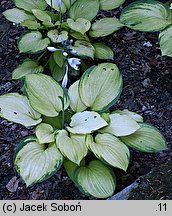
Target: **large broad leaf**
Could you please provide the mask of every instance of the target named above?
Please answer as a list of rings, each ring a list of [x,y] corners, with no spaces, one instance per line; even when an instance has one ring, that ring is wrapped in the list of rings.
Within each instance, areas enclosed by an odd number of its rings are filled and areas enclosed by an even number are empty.
[[[28,74],[40,73],[44,71],[44,68],[43,67],[38,65],[37,62],[29,59],[26,59],[23,63],[16,68],[12,73],[12,79],[19,79],[27,75]]]
[[[16,169],[21,176],[25,182],[27,186],[32,185],[30,184],[41,182],[47,179],[56,173],[57,171],[60,167],[62,163],[63,159],[63,157],[57,148],[55,144],[56,143],[49,144],[47,148],[44,144],[41,145],[35,141],[27,140],[28,139],[25,140],[19,144],[18,151],[14,154],[16,154],[14,162],[15,164]]]
[[[62,0],[62,6],[61,10],[58,6],[58,0],[45,0],[49,6],[58,11],[62,10],[60,11],[63,13],[65,13],[67,9],[65,4],[64,4]]]
[[[67,130],[72,133],[75,134],[85,134],[92,133],[92,132],[97,130],[108,125],[106,121],[97,113],[92,111],[83,111],[85,112],[80,112],[73,115],[71,119],[70,127],[67,127]]]
[[[76,81],[76,82],[72,84],[69,88],[68,93],[70,100],[70,106],[73,111],[77,113],[77,112],[81,112],[85,110],[87,108],[83,103],[80,98],[78,90],[79,81]]]
[[[44,38],[43,40],[42,35],[39,31],[33,31],[28,33],[27,33],[22,36],[19,41],[19,45],[18,43],[20,53],[34,53],[42,51],[49,45],[50,41],[48,38]]]
[[[102,59],[108,59],[106,60],[110,59],[113,60],[114,58],[114,54],[111,48],[107,46],[102,43],[94,43],[93,45],[95,49],[95,58]]]
[[[121,15],[120,20],[123,24],[130,28],[135,30],[151,32],[158,31],[163,29],[172,22],[170,19],[170,12],[168,8],[162,3],[160,1],[156,1],[152,0],[148,1],[142,0],[144,1],[137,1],[127,6],[123,11]]]
[[[73,162],[79,165],[80,165],[81,160],[87,155],[88,149],[85,142],[85,135],[81,135],[71,134],[69,135],[67,131],[63,130],[59,131],[57,136],[56,139],[56,144],[59,149],[63,155]]]
[[[102,111],[102,112],[106,110],[114,104],[118,99],[120,95],[122,88],[122,78],[120,73],[119,70],[115,64],[109,63],[103,63],[93,68],[89,68],[82,76],[80,80],[79,87],[79,94],[82,101],[86,106],[91,108],[91,110],[98,111]]]
[[[90,36],[93,37],[103,37],[109,35],[123,27],[123,24],[118,20],[120,19],[114,18],[105,18],[101,19],[92,24],[91,29],[89,33]]]
[[[20,26],[26,27],[31,30],[36,30],[41,28],[41,24],[34,20],[24,20],[21,24],[20,22]]]
[[[73,5],[70,10],[70,16],[73,20],[77,20],[78,18],[82,18],[86,19],[90,21],[96,16],[99,10],[99,0],[77,0]]]
[[[57,64],[56,53],[54,56],[54,53],[50,56],[49,61],[49,68],[53,78],[57,81],[61,81],[63,79],[65,72],[65,68],[64,66],[62,67],[59,66],[60,63],[61,62],[58,62],[59,64]]]
[[[61,98],[65,97],[64,98],[64,109],[67,109],[68,105],[68,98],[65,94],[61,86],[53,79],[49,76],[41,74],[30,74],[32,75],[27,75],[25,79],[25,88],[30,100],[31,104],[34,108],[36,110],[42,114],[47,116],[52,117],[58,116],[59,113],[62,109],[62,103]]]
[[[172,26],[169,26],[169,27],[160,32],[159,37],[159,42],[161,50],[163,56],[168,56],[172,57],[172,39],[171,41],[172,35]]]
[[[14,9],[9,9],[3,12],[3,14],[6,18],[7,19],[12,22],[18,24],[19,24],[24,21],[27,20],[35,20],[35,17],[32,15],[28,13],[23,10],[16,8],[12,8]]]
[[[142,123],[140,123],[141,128],[133,134],[132,134],[128,136],[121,137],[121,140],[126,144],[129,146],[144,152],[156,152],[164,150],[168,149],[167,148],[166,141],[164,137],[160,131],[154,127],[150,125]]]
[[[59,32],[56,28],[55,30],[50,30],[47,35],[48,35],[48,36],[52,41],[52,42],[56,43],[60,43],[66,41],[68,38],[68,32],[66,31]]]
[[[101,132],[109,133],[112,134],[116,136],[124,136],[132,134],[140,128],[139,124],[133,119],[130,117],[126,115],[118,114],[111,114],[110,117],[110,122],[108,126],[102,129],[101,128]]]
[[[94,58],[95,49],[94,48],[90,42],[82,40],[78,40],[74,43],[76,44],[72,47],[71,48],[75,50],[76,50],[78,56],[80,56]]]
[[[117,8],[125,2],[125,0],[100,0],[100,9],[103,10],[109,10]]]
[[[36,9],[45,10],[47,6],[46,2],[43,0],[13,0],[16,6],[30,12],[32,12],[32,9]]]
[[[17,93],[11,93],[7,94],[0,96],[0,116],[10,121],[21,124],[25,126],[31,126],[39,124],[42,120],[41,119],[41,115],[33,109],[29,103],[29,100],[24,96],[20,95]]]
[[[117,110],[111,113],[114,114],[119,114],[126,115],[130,117],[136,121],[139,122],[143,122],[143,117],[140,115],[134,112],[129,111],[128,109],[123,109],[125,110]]]
[[[36,127],[36,136],[38,140],[39,143],[42,144],[47,143],[51,143],[55,141],[54,129],[53,128],[51,125],[44,123],[42,123]]]
[[[91,25],[90,21],[87,20],[82,18],[78,18],[75,22],[73,19],[69,18],[68,20],[67,18],[67,22],[69,26],[69,27],[75,31],[80,32],[82,34],[86,33],[89,29],[90,29]]]
[[[97,198],[106,198],[113,195],[115,189],[116,183],[115,177],[112,171],[101,162],[97,160],[95,160],[89,163],[89,165],[80,167],[75,171],[74,178],[80,190],[84,193],[88,195],[91,195]]]
[[[96,135],[95,140],[92,135],[87,135],[86,142],[87,145],[94,154],[100,159],[102,159],[108,163],[113,166],[121,169],[125,171],[126,171],[129,163],[129,150],[126,145],[122,143],[122,141],[118,138],[110,134],[104,133],[105,134],[100,134]]]

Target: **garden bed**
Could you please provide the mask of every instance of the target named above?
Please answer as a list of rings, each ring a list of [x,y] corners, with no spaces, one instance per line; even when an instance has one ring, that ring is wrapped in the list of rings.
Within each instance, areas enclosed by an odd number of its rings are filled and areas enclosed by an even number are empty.
[[[115,169],[117,180],[117,185],[116,192],[120,191],[133,182],[139,177],[148,173],[154,168],[156,168],[156,178],[159,179],[158,175],[162,175],[161,165],[172,159],[172,67],[172,60],[168,57],[162,57],[159,47],[157,34],[145,33],[141,33],[124,28],[105,38],[106,44],[112,47],[115,54],[115,58],[113,62],[117,64],[123,76],[124,86],[121,97],[114,107],[114,109],[118,108],[122,109],[126,108],[132,111],[135,111],[143,115],[145,122],[150,123],[160,129],[164,134],[167,140],[169,149],[168,151],[154,154],[143,153],[131,150],[131,161],[128,169],[126,173]],[[81,194],[74,184],[67,176],[64,170],[61,170],[55,175],[45,182],[26,188],[25,184],[18,175],[15,170],[13,162],[14,148],[25,136],[34,132],[32,128],[26,128],[20,125],[14,124],[0,118],[0,195],[0,199],[93,199]],[[24,54],[19,55],[17,47],[17,40],[24,29],[18,28],[10,23],[1,15],[5,9],[13,7],[11,1],[2,0],[0,4],[0,95],[5,93],[14,92],[20,92],[20,81],[11,81],[11,71],[29,55]],[[121,9],[109,12],[108,16],[114,14],[118,16]],[[151,193],[146,195],[145,199],[152,199]],[[170,195],[163,194],[163,199],[169,199]],[[137,199],[139,199],[139,189],[137,192]],[[12,185],[7,184],[13,179]],[[99,16],[105,16],[101,12]],[[126,1],[125,6],[126,4],[132,1]],[[152,180],[156,184],[156,179]],[[17,179],[12,178],[16,175]],[[142,200],[144,197],[140,194]],[[129,198],[134,199],[134,197]]]

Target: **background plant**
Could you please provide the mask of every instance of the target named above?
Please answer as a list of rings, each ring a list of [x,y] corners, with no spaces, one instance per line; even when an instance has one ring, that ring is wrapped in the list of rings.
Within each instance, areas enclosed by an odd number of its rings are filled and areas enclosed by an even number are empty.
[[[159,1],[154,0],[150,0],[146,1],[144,0],[140,0],[134,2],[130,4],[123,10],[121,15],[120,20],[125,26],[134,30],[137,30],[145,32],[160,32],[159,35],[159,42],[163,57],[164,56],[168,56],[172,57],[172,44],[171,40],[172,34],[172,12],[171,1],[169,1],[165,4]]]
[[[125,110],[116,110],[110,113],[109,108],[119,99],[122,89],[122,77],[116,65],[111,63],[103,63],[96,66],[91,67],[82,75],[81,79],[72,84],[67,92],[54,79],[47,75],[41,74],[30,74],[25,76],[24,84],[27,96],[11,93],[0,96],[0,113],[2,117],[25,126],[32,126],[36,125],[35,136],[31,137],[26,137],[17,147],[15,151],[14,161],[16,169],[28,186],[34,183],[38,183],[45,180],[55,174],[62,164],[63,164],[69,176],[83,193],[99,198],[105,198],[113,194],[116,186],[115,175],[111,167],[115,167],[126,171],[131,157],[128,146],[146,152],[155,152],[164,150],[167,148],[165,139],[159,130],[150,125],[143,123],[143,118],[138,114]],[[94,154],[97,159],[92,155]]]
[[[94,59],[94,58],[103,59],[113,59],[114,55],[112,49],[106,45],[100,42],[96,43],[92,42],[92,38],[103,37],[109,35],[123,27],[123,24],[116,18],[103,18],[99,20],[95,19],[100,10],[107,10],[119,7],[125,0],[118,0],[114,1],[110,0],[105,1],[103,0],[46,0],[39,0],[35,2],[34,0],[27,1],[13,0],[16,6],[15,8],[6,10],[3,14],[10,21],[24,27],[29,29],[20,38],[18,42],[18,46],[20,53],[41,54],[37,60],[26,59],[18,68],[13,71],[12,79],[19,79],[27,74],[34,73],[43,73],[47,63],[41,66],[42,58],[46,55],[46,62],[48,59],[49,69],[54,79],[60,82],[63,78],[67,69],[66,66],[69,65],[69,70],[77,69],[76,64],[72,64],[73,57],[78,56],[82,58],[88,57]],[[53,53],[49,55],[46,49]]]

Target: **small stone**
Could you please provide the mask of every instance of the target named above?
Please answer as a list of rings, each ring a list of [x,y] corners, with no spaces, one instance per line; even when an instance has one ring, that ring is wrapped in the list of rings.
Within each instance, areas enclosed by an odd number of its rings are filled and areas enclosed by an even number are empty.
[[[151,82],[149,78],[148,78],[146,79],[142,82],[142,83],[145,88],[149,87],[150,86],[150,82]]]
[[[144,42],[143,46],[150,47],[152,47],[152,44],[148,41],[149,42]]]

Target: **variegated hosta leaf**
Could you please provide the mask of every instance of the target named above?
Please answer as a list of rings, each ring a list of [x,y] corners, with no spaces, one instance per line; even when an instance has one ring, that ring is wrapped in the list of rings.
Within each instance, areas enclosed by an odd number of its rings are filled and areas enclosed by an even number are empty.
[[[21,124],[27,127],[27,126],[31,126],[39,124],[42,120],[41,119],[41,114],[35,111],[31,106],[27,97],[20,95],[17,93],[11,93],[7,94],[0,96],[0,116],[10,121]]]
[[[170,12],[168,8],[162,3],[159,1],[150,0],[152,1],[141,0],[143,1],[136,1],[131,4],[128,5],[123,11],[121,15],[120,20],[123,24],[130,28],[135,30],[151,32],[158,31],[163,29],[171,23],[172,23],[170,16]]]
[[[37,138],[39,143],[42,144],[47,143],[51,143],[55,141],[54,132],[54,130],[52,126],[48,124],[44,123],[39,124],[36,128],[36,136]]]
[[[78,90],[79,80],[78,80],[69,87],[68,93],[70,100],[70,106],[73,111],[77,113],[77,112],[81,112],[85,110],[87,108],[83,103],[80,98]]]
[[[59,149],[63,155],[73,162],[79,165],[80,165],[81,160],[86,156],[88,151],[85,141],[85,135],[81,135],[71,134],[69,135],[67,131],[63,130],[59,131],[57,136],[56,139],[56,144]]]
[[[59,21],[57,21],[58,24],[56,26],[56,22],[54,25],[51,21],[47,21],[47,20],[42,23],[45,27],[47,27],[48,28],[58,26],[59,25]]]
[[[52,20],[54,20],[55,23],[59,22],[59,26],[60,24],[59,17],[58,13],[54,13],[48,10],[46,10],[46,13],[50,16]]]
[[[89,39],[87,35],[85,33],[84,35],[78,32],[71,30],[70,33],[70,35],[74,38],[78,40],[88,41],[89,43]]]
[[[30,184],[41,182],[47,179],[57,172],[61,165],[63,160],[63,157],[59,151],[54,143],[48,144],[50,145],[46,148],[45,144],[40,145],[35,141],[30,141],[30,142],[26,140],[19,144],[20,148],[18,152],[16,152],[15,160],[14,161],[17,172],[19,173],[25,182],[27,186],[32,185]]]
[[[20,22],[20,26],[26,27],[31,30],[36,30],[41,28],[41,24],[34,20],[24,20],[21,24]]]
[[[48,32],[48,36],[51,40],[52,42],[56,43],[60,43],[67,40],[68,38],[68,32],[66,31],[58,32],[58,31],[56,28],[55,30],[51,30]]]
[[[77,164],[72,162],[73,161],[68,160],[64,160],[63,165],[70,179],[75,182],[74,177],[74,173],[78,166]],[[84,159],[80,162],[80,166],[84,166],[85,164],[85,159]]]
[[[93,59],[94,57],[95,50],[91,43],[87,41],[82,40],[78,40],[74,43],[76,44],[72,47],[71,48],[75,50],[76,50],[78,56],[82,56],[89,57]]]
[[[90,21],[96,16],[99,10],[99,0],[77,0],[72,6],[70,10],[70,17],[74,20],[78,20],[76,19],[81,18],[86,19]]]
[[[91,110],[98,111],[102,111],[102,112],[106,110],[114,104],[118,99],[121,93],[122,89],[122,78],[120,73],[119,70],[115,64],[109,63],[102,63],[95,67],[89,68],[82,76],[80,80],[79,87],[79,94],[82,101],[86,106],[91,108]]]
[[[65,95],[64,91],[60,85],[52,78],[49,76],[42,74],[31,74],[26,76],[25,81],[25,88],[27,93],[29,97],[29,101],[30,101],[33,108],[42,114],[47,116],[52,117],[58,116],[59,113],[62,109],[62,102],[60,98],[64,98],[64,110],[65,108],[66,110],[69,105],[68,97]]]
[[[32,9],[36,9],[45,10],[47,6],[46,2],[43,0],[35,0],[37,1],[33,0],[28,0],[30,1],[26,0],[21,0],[23,1],[19,0],[13,0],[16,6],[30,12],[32,12]]]
[[[58,0],[45,0],[49,6],[58,11],[60,11],[60,8],[58,6]],[[64,13],[65,13],[67,9],[65,4],[64,4],[62,0],[62,5],[61,12]]]
[[[132,134],[140,128],[139,124],[133,119],[130,117],[126,115],[120,114],[111,114],[110,117],[110,122],[108,126],[100,130],[100,131],[104,133],[108,133],[112,134],[116,136],[124,136]]]
[[[16,68],[12,73],[12,79],[19,79],[27,75],[28,74],[40,73],[44,71],[44,68],[43,67],[38,65],[37,62],[30,59],[26,59],[23,63]]]
[[[62,0],[67,8],[70,9],[70,8],[74,3],[75,2],[78,0]]]
[[[91,29],[89,33],[90,36],[93,37],[103,37],[109,35],[123,27],[123,24],[118,20],[120,19],[114,18],[105,18],[101,19],[92,24]]]
[[[122,141],[118,138],[110,134],[106,133],[102,134],[100,134],[96,135],[95,140],[94,139],[92,135],[87,135],[86,139],[86,143],[87,145],[94,154],[100,159],[102,159],[111,165],[118,168],[123,170],[126,171],[128,167],[129,161],[129,157],[130,155],[129,150],[126,145],[122,143]]]
[[[63,78],[65,74],[65,67],[60,67],[56,62],[54,57],[57,55],[54,56],[54,53],[50,56],[49,61],[49,68],[53,78],[57,81],[61,81]]]
[[[42,51],[49,45],[50,41],[48,38],[44,38],[43,40],[42,35],[39,31],[33,31],[28,33],[27,33],[22,36],[19,41],[19,45],[18,43],[20,53],[34,53]]]
[[[74,175],[73,177],[74,173],[74,172],[78,166],[77,164],[72,162],[73,161],[67,160],[69,161],[65,161],[63,164],[66,171],[69,177],[73,182],[74,180]]]
[[[100,0],[100,10],[109,10],[117,8],[125,2],[125,0]]]
[[[51,22],[51,17],[44,11],[37,9],[33,9],[32,12],[37,19],[43,22]]]
[[[7,19],[12,22],[18,24],[19,24],[24,21],[27,20],[35,20],[35,17],[31,14],[30,14],[23,10],[16,8],[12,8],[14,9],[9,9],[3,12],[3,14],[6,18]]]
[[[114,54],[111,48],[107,46],[102,43],[94,43],[93,45],[95,49],[95,58],[102,59],[109,59],[113,60],[114,58]]]
[[[150,125],[144,123],[140,123],[140,126],[141,128],[133,134],[132,134],[128,136],[120,137],[123,142],[129,146],[144,152],[156,152],[164,150],[168,149],[167,148],[166,141],[164,137],[160,131],[156,128]]]
[[[143,122],[143,117],[140,115],[134,112],[129,111],[128,109],[123,109],[125,110],[117,110],[111,113],[114,114],[119,114],[126,115],[130,117],[136,121],[139,122]]]
[[[91,195],[97,198],[106,198],[113,195],[116,186],[116,182],[114,174],[110,169],[101,162],[97,160],[96,160],[89,162],[89,165],[85,166],[78,167],[76,171],[75,170],[74,178],[77,184],[77,185],[81,191],[82,192],[88,195]]]
[[[80,112],[73,115],[71,119],[70,127],[67,127],[67,130],[72,133],[75,134],[85,134],[92,133],[92,132],[97,130],[108,125],[106,121],[97,113],[92,111],[83,111],[85,112]]]
[[[86,33],[89,29],[90,29],[91,25],[90,21],[87,20],[82,18],[78,18],[75,22],[73,19],[69,18],[68,20],[67,18],[67,22],[69,26],[69,27],[75,31],[80,32],[82,34]]]
[[[63,53],[60,49],[60,51],[57,51],[53,53],[53,56],[54,60],[59,67],[62,68],[64,62],[64,58]]]
[[[159,42],[161,50],[163,56],[168,56],[172,57],[172,40],[171,42],[172,34],[172,26],[169,26],[169,27],[160,32],[159,37]]]

